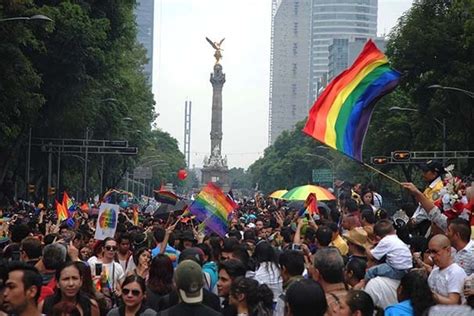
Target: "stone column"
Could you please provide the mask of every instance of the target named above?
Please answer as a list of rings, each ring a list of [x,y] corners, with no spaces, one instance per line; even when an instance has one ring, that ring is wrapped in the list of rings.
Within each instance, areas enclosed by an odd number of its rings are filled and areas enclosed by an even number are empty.
[[[215,72],[211,73],[210,80],[213,88],[212,109],[212,116],[210,137],[211,139],[211,157],[221,157],[222,134],[222,89],[225,82],[225,75],[222,71],[222,66],[218,63],[214,65],[214,71]]]

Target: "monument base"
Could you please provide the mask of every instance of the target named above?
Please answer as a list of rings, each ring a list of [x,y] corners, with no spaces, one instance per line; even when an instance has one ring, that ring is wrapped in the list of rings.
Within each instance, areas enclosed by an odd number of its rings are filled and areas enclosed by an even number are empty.
[[[222,189],[225,194],[230,190],[229,179],[229,171],[227,168],[214,166],[204,166],[202,169],[202,182],[205,186],[208,182],[212,182],[218,186]]]

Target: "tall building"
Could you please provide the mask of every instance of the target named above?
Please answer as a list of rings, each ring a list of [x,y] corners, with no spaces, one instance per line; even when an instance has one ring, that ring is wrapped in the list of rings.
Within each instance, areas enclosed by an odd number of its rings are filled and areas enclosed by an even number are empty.
[[[138,29],[137,40],[143,45],[146,50],[146,54],[148,61],[143,70],[147,77],[149,82],[150,86],[152,85],[153,63],[153,38],[154,16],[154,0],[137,0],[137,4],[135,12]]]
[[[273,143],[281,133],[294,127],[295,123],[305,118],[309,109],[308,99],[309,85],[309,55],[311,11],[311,0],[272,0],[272,24],[270,80],[269,137],[269,144]]]
[[[355,60],[362,50],[366,42],[365,38],[364,40],[354,40],[334,38],[328,48],[329,59],[327,77],[328,82],[338,75],[347,68],[352,65]],[[380,37],[372,38],[372,39],[378,48],[383,52],[385,52],[386,46],[386,40]]]
[[[269,144],[273,144],[279,135],[285,130],[291,130],[297,122],[302,120],[308,115],[308,111],[329,80],[353,61],[358,54],[356,45],[363,45],[368,38],[375,38],[377,30],[377,16],[378,0],[272,0],[272,18],[270,84],[269,117]],[[330,61],[329,47],[332,43],[333,54]]]
[[[370,38],[376,37],[377,29],[377,16],[378,0],[312,0],[311,35],[310,89],[309,100],[315,100],[319,90],[322,77],[328,72],[329,60],[329,46],[334,39],[347,39],[351,41],[364,41]]]

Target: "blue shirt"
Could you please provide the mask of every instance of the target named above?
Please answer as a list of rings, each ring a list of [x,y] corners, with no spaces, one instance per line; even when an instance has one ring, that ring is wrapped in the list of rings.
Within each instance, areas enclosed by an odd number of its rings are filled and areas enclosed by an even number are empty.
[[[173,264],[173,267],[176,268],[177,264],[177,260],[180,254],[180,252],[174,248],[169,245],[167,245],[164,254],[168,256],[171,260]],[[157,247],[152,250],[152,258],[156,257],[160,252],[160,245],[157,246]]]
[[[414,311],[410,300],[405,300],[401,302],[400,303],[388,306],[385,310],[385,316],[410,316],[414,315]]]

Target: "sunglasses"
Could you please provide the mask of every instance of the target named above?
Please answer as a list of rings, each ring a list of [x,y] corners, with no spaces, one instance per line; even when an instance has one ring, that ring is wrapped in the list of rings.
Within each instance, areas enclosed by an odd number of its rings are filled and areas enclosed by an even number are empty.
[[[105,246],[105,249],[108,251],[116,251],[117,249],[117,247],[113,246]]]
[[[122,291],[124,295],[128,295],[131,292],[133,296],[138,297],[141,293],[141,291],[139,290],[134,289],[132,290],[125,288],[123,289],[122,290]]]

